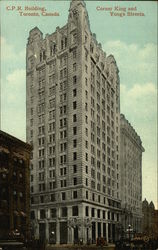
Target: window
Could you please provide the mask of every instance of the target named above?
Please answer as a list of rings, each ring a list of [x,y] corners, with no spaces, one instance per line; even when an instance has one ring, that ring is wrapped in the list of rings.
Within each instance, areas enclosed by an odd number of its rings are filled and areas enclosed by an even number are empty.
[[[77,127],[73,127],[73,135],[77,135]]]
[[[86,199],[88,199],[88,191],[86,191]]]
[[[73,70],[75,73],[76,69],[76,63],[74,63],[73,66]]]
[[[88,153],[86,153],[85,156],[85,160],[88,161]]]
[[[77,82],[77,76],[73,76],[73,84],[76,84]]]
[[[85,208],[85,216],[89,216],[89,207],[87,205]]]
[[[89,66],[85,65],[85,72],[88,73],[88,67]]]
[[[67,217],[67,207],[63,207],[62,209],[61,207],[61,213],[62,217]]]
[[[96,194],[92,193],[92,200],[95,201],[95,195]]]
[[[64,47],[64,43],[62,39],[61,41],[61,49],[65,48]]]
[[[77,165],[73,165],[73,173],[77,173]]]
[[[73,180],[73,184],[76,185],[77,185],[77,177],[74,177]]]
[[[62,197],[61,196],[62,200],[66,200],[66,193],[64,192],[61,193]]]
[[[73,122],[76,122],[77,120],[77,115],[75,113],[73,116]]]
[[[88,116],[85,116],[85,123],[88,124]]]
[[[100,218],[100,209],[98,209],[97,212],[97,217]]]
[[[85,133],[87,137],[88,135],[88,128],[85,128]]]
[[[77,160],[77,152],[74,152],[73,155],[73,160]]]
[[[86,186],[88,186],[88,178],[86,178]]]
[[[85,78],[85,83],[86,87],[88,84],[88,80],[89,79]]]
[[[95,217],[95,210],[96,209],[92,208],[91,213],[92,217]]]
[[[73,102],[73,109],[76,109],[77,107],[77,102],[75,102],[77,101]]]
[[[40,196],[40,203],[44,203],[44,196]]]
[[[73,191],[73,198],[76,199],[77,197],[77,191]]]
[[[73,140],[73,147],[76,148],[77,146],[77,140],[75,140],[77,139]]]
[[[85,166],[86,174],[88,174],[88,166],[87,165]]]
[[[77,90],[75,89],[73,89],[73,97],[76,97],[77,93]]]
[[[87,62],[88,58],[88,52],[89,51],[85,50],[85,59]]]
[[[73,206],[72,209],[72,216],[78,216],[78,206]]]
[[[56,208],[52,208],[50,212],[51,212],[51,218],[56,218]]]
[[[44,209],[43,209],[41,210],[40,211],[40,219],[45,219],[46,218],[46,214]]]
[[[55,194],[51,194],[51,200],[52,202],[56,201],[56,199]]]

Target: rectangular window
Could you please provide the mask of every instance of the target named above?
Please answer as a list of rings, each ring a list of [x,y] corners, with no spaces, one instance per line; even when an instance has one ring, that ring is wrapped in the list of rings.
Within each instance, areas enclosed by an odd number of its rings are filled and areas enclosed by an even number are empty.
[[[61,207],[61,213],[62,217],[67,217],[67,207],[63,207],[62,209]]]
[[[52,208],[54,209],[51,209],[51,218],[56,218],[56,208]]]
[[[75,89],[73,89],[73,97],[76,97],[77,93],[77,90]]]
[[[77,185],[77,177],[74,177],[73,180],[73,184],[76,185]]]
[[[76,148],[77,146],[77,140],[75,140],[77,139],[73,140],[73,147]]]
[[[77,135],[77,127],[73,127],[73,135]]]
[[[66,193],[64,192],[61,193],[62,197],[61,195],[62,200],[66,200]]]
[[[78,206],[73,206],[72,209],[72,216],[78,216]]]
[[[77,191],[73,191],[73,198],[76,199],[77,197]]]
[[[74,152],[73,155],[73,160],[77,160],[77,152]]]
[[[77,102],[75,102],[77,101],[73,102],[73,109],[76,109],[77,107]]]
[[[45,219],[46,218],[46,214],[44,209],[43,209],[41,210],[40,211],[40,219]]]
[[[73,165],[73,173],[77,173],[77,165]]]
[[[85,216],[89,216],[89,207],[87,205],[85,208]]]
[[[77,120],[77,115],[75,113],[73,116],[73,122],[76,122]]]
[[[76,69],[76,63],[74,63],[73,66],[73,70],[75,73]]]
[[[77,82],[77,76],[73,76],[73,84],[76,84]]]

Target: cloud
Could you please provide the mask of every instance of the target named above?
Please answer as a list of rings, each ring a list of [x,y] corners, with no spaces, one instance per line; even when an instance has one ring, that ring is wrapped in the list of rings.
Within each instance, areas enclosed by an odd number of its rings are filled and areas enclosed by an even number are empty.
[[[26,127],[25,129],[26,124],[25,119],[25,109],[26,111],[25,102],[26,97],[25,88],[25,70],[23,69],[17,69],[12,72],[6,76],[6,79],[3,79],[1,88],[2,92],[1,102],[2,108],[2,129],[7,132],[17,136],[18,137],[23,140],[25,140],[25,133]]]
[[[143,122],[143,120],[147,120],[147,118],[149,122],[154,116],[156,120],[156,108],[157,94],[157,90],[155,84],[150,82],[151,83],[146,83],[144,84],[140,83],[134,84],[130,87],[124,84],[121,84],[120,87],[121,110],[121,112],[125,112],[131,116],[138,122],[138,121]]]
[[[154,97],[156,93],[156,89],[154,84],[152,83],[149,83],[145,84],[143,86],[138,84],[135,84],[128,92],[129,97],[134,98],[135,98],[135,99],[140,97],[141,98],[145,97],[149,95],[154,95]]]
[[[139,78],[141,78],[141,82],[146,82],[146,81],[150,82],[152,81],[156,82],[157,71],[156,64],[157,56],[156,58],[157,52],[157,48],[156,44],[152,43],[148,43],[141,47],[137,44],[126,44],[126,43],[119,40],[115,40],[117,41],[109,41],[105,43],[103,47],[107,54],[113,54],[115,57],[120,71],[121,81],[125,82],[129,85],[139,81]]]
[[[19,53],[16,52],[14,46],[8,43],[6,39],[3,37],[0,38],[1,46],[1,61],[13,60],[17,61],[21,60],[25,58],[25,49],[20,51],[17,52]]]
[[[3,80],[2,85],[2,100],[4,100],[5,105],[8,104],[12,103],[12,106],[16,106],[20,105],[20,101],[24,102],[23,101],[23,99],[25,95],[25,85],[26,79],[25,75],[26,73],[24,69],[16,69],[8,75],[7,75],[5,83]],[[6,98],[7,96],[7,100]]]

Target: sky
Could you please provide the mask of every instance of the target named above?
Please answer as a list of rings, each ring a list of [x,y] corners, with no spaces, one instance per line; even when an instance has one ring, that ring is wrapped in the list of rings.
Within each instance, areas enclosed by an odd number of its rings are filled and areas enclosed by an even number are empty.
[[[149,202],[152,200],[157,208],[157,187],[157,91],[157,5],[156,1],[146,1],[142,2],[132,1],[85,1],[89,16],[91,32],[96,33],[97,39],[102,45],[103,50],[108,54],[113,54],[116,60],[119,69],[120,79],[120,92],[121,113],[123,113],[140,136],[145,150],[143,154],[142,168],[143,174],[142,180],[143,182],[143,199],[146,198]],[[26,93],[25,70],[25,55],[27,40],[30,30],[36,26],[42,31],[44,36],[48,33],[50,34],[54,32],[57,26],[62,27],[67,21],[70,1],[53,0],[47,1],[43,0],[39,1],[6,1],[2,0],[0,4],[1,18],[1,101],[1,129],[25,141],[26,139],[26,110],[25,103]],[[24,9],[25,6],[34,7],[32,6],[45,7],[47,12],[58,12],[60,16],[20,16],[19,12],[13,8],[13,11],[11,6],[20,6]],[[143,16],[127,16],[128,8],[134,8],[133,13],[143,13]],[[105,10],[105,8],[112,8],[113,16],[110,12]],[[125,13],[125,16],[120,17],[120,13]],[[122,10],[126,7],[126,11]],[[99,9],[104,8],[104,10]]]

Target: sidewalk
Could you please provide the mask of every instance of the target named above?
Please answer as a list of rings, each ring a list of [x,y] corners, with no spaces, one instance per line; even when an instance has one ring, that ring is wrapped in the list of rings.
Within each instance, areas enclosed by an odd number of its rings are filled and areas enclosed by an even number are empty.
[[[108,246],[96,246],[95,244],[93,245],[71,245],[65,244],[67,245],[48,245],[46,248],[46,250],[91,250],[89,249],[96,250],[102,249],[109,250],[113,250],[115,249],[115,245],[113,244],[108,244]]]

